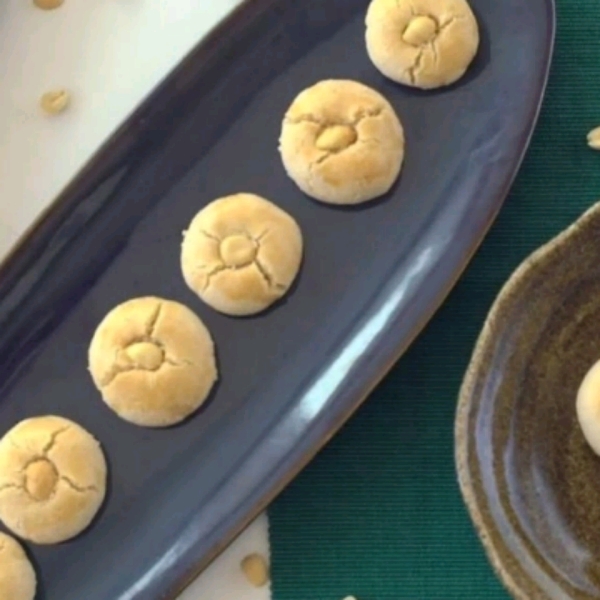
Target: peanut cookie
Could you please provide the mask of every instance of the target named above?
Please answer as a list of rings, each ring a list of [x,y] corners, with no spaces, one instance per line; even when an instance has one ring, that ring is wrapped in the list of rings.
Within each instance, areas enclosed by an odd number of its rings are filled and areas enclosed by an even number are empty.
[[[466,0],[372,0],[366,16],[366,41],[369,57],[382,74],[395,81],[410,86],[425,89],[437,88],[454,83],[463,76],[476,54],[479,44],[479,30],[475,16]]]
[[[369,201],[388,192],[399,175],[404,157],[404,134],[402,126],[393,108],[381,94],[358,82],[347,80],[324,80],[301,92],[290,106],[283,121],[280,139],[280,153],[287,174],[305,194],[320,201],[333,204],[350,205]]]
[[[55,416],[42,416],[24,420],[11,429],[0,441],[0,518],[9,529],[19,536],[39,544],[56,544],[75,537],[89,525],[102,503],[105,495],[107,471],[105,459],[99,443],[84,428],[69,420]]]
[[[250,315],[263,311],[286,293],[296,277],[302,260],[303,243],[301,231],[294,219],[281,209],[263,198],[252,194],[242,193],[215,200],[199,212],[193,219],[184,235],[181,256],[182,272],[187,285],[208,305],[225,314],[236,316]]]
[[[0,532],[0,598],[8,600],[34,600],[37,584],[35,572],[28,558],[20,544],[13,538],[5,534]]]
[[[156,427],[170,426],[183,420],[199,408],[206,399],[218,376],[213,342],[209,332],[200,319],[187,307],[176,302],[154,297],[143,297],[126,301],[110,311],[96,329],[88,351],[89,367],[94,383],[108,406],[123,419],[141,426]]]

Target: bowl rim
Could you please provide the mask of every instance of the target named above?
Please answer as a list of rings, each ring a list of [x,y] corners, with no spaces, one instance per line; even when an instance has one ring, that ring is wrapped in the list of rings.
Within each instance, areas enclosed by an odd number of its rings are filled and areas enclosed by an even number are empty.
[[[489,311],[475,345],[459,391],[454,427],[455,465],[459,487],[468,512],[493,570],[512,596],[517,600],[533,600],[530,592],[524,590],[513,573],[514,568],[503,557],[483,513],[484,499],[479,496],[473,484],[474,475],[470,467],[472,438],[469,432],[469,424],[472,413],[478,410],[480,397],[473,392],[485,368],[486,359],[494,349],[498,332],[504,329],[504,315],[513,305],[515,295],[525,286],[538,268],[541,262],[551,260],[565,248],[578,233],[600,218],[600,202],[596,202],[567,227],[533,252],[521,262],[501,288]],[[537,586],[536,580],[530,578],[531,582]],[[540,599],[546,600],[549,596],[543,595]],[[528,571],[523,570],[524,574],[529,577]]]

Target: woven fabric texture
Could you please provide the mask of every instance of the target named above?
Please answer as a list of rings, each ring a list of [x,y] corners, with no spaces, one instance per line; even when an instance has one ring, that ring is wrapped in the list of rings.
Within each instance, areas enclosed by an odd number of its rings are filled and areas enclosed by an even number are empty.
[[[512,190],[492,230],[447,301],[407,353],[345,427],[276,501],[270,510],[274,600],[339,600],[353,594],[359,600],[505,600],[509,597],[492,572],[463,505],[456,480],[453,458],[453,425],[457,393],[479,331],[496,294],[509,275],[528,254],[572,222],[600,197],[600,154],[587,149],[586,133],[600,123],[600,2],[596,0],[557,0],[558,28],[554,62],[544,106],[530,149]]]

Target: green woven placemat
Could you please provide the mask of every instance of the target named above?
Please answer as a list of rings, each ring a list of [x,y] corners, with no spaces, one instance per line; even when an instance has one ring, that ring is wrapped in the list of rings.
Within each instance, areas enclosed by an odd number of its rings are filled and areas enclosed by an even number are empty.
[[[454,291],[428,327],[356,415],[273,505],[270,511],[274,600],[339,600],[352,593],[360,600],[505,600],[508,596],[491,570],[465,511],[456,481],[453,457],[453,423],[458,389],[478,333],[497,292],[515,267],[533,250],[577,218],[580,213],[600,197],[600,155],[588,149],[584,140],[589,129],[600,124],[600,2],[596,0],[558,0],[558,31],[555,58],[545,104],[530,150],[512,191],[494,227]]]

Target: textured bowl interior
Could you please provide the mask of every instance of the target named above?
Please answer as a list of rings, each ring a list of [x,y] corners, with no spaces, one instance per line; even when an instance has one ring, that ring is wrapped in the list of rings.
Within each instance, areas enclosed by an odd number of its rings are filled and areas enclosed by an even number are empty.
[[[461,391],[456,426],[456,457],[461,490],[493,565],[514,596],[520,599],[600,599],[600,461],[586,445],[576,419],[575,399],[578,386],[589,367],[600,358],[600,208],[598,203],[562,234],[528,258],[506,284],[493,307],[477,345]]]

